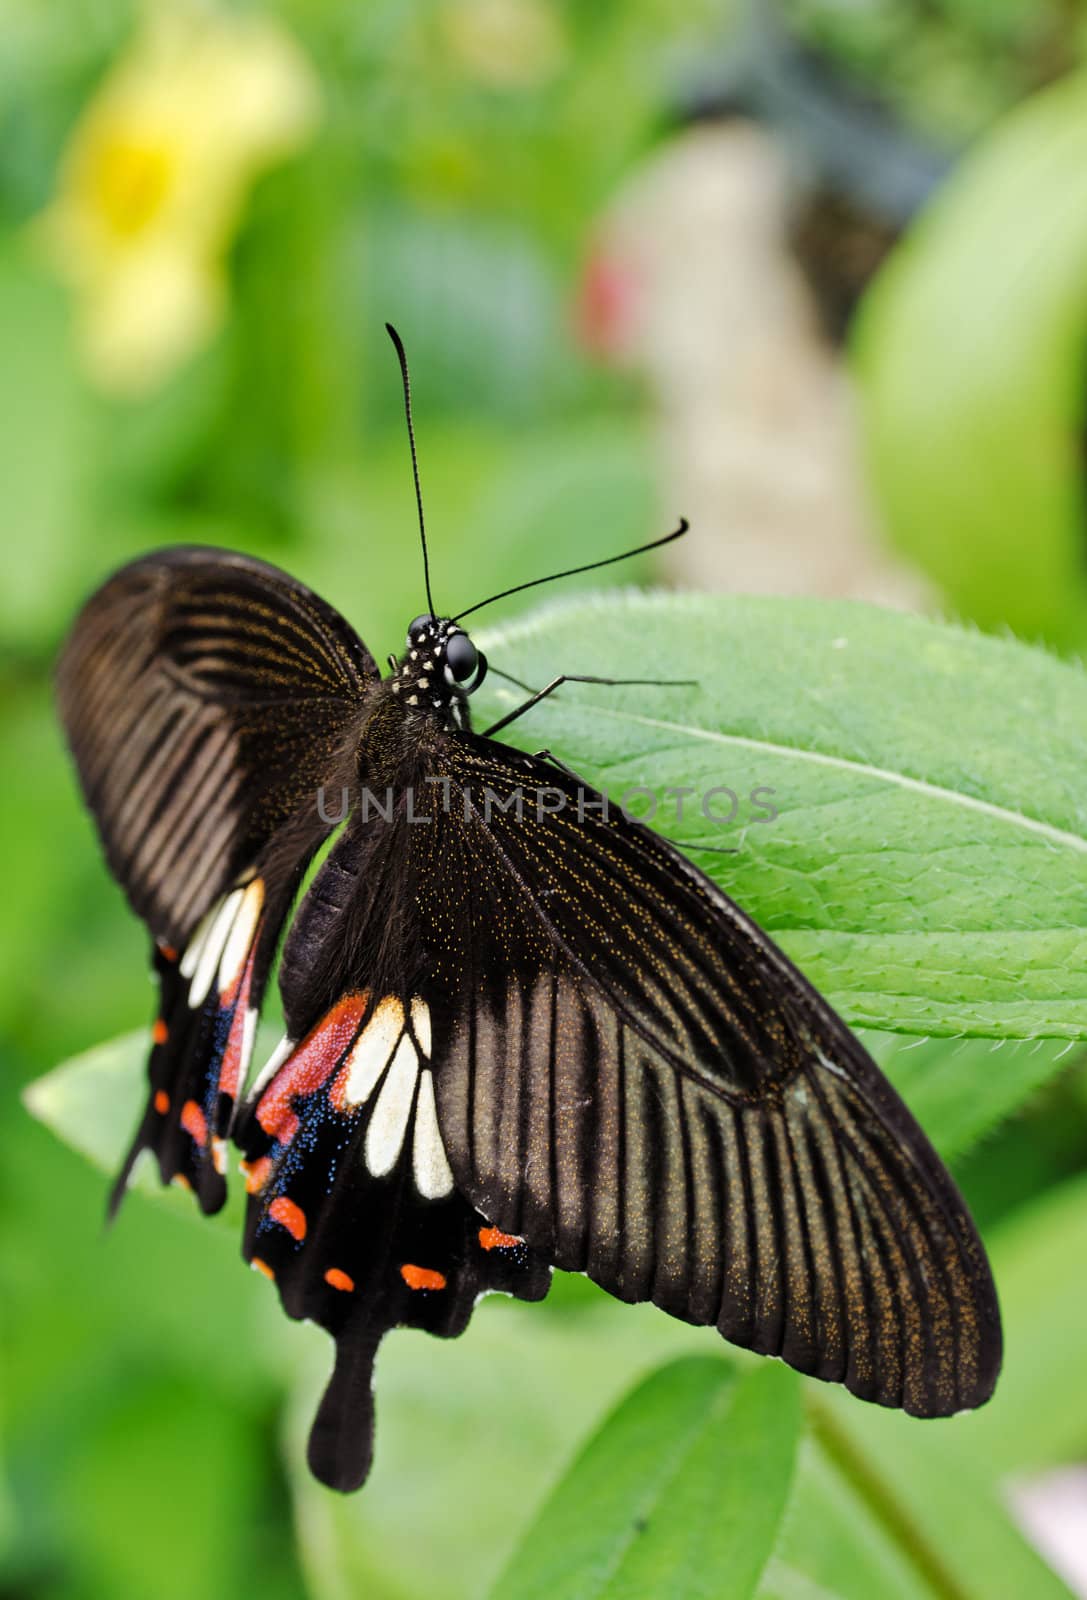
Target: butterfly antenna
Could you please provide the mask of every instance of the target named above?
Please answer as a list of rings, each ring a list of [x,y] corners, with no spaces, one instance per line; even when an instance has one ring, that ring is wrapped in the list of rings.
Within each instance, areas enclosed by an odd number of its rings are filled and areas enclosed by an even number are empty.
[[[392,341],[398,357],[401,370],[406,418],[410,447],[423,557],[425,587],[428,607],[432,618],[436,615],[431,593],[428,553],[412,411],[410,379],[405,349],[398,333],[391,324],[386,323],[386,329]]]
[[[681,518],[678,527],[669,534],[614,556],[602,559],[588,564],[545,576],[511,587],[475,604],[451,620],[456,621],[496,601],[530,588],[571,576],[586,573],[633,557],[661,547],[683,536],[689,529],[687,518]]]

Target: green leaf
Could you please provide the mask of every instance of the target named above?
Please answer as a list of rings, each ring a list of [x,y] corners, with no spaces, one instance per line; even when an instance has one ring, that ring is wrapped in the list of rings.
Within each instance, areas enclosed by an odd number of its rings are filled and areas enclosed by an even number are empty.
[[[916,1567],[911,1551],[883,1522],[818,1441],[807,1432],[800,1447],[795,1480],[780,1542],[757,1592],[760,1600],[871,1600],[947,1600]]]
[[[1087,1291],[1079,1268],[1087,1253],[1087,1179],[1076,1179],[1004,1224],[989,1245],[1003,1313],[1006,1361],[993,1398],[981,1410],[946,1421],[920,1422],[899,1413],[859,1405],[842,1391],[812,1383],[806,1387],[818,1445],[873,1517],[893,1532],[928,1575],[935,1595],[981,1600],[996,1594],[1030,1595],[1032,1600],[1066,1599],[1067,1591],[1025,1541],[1009,1515],[1009,1479],[1080,1457],[1087,1448],[1087,1414],[1082,1381],[1083,1348],[1087,1337]],[[809,1529],[800,1545],[785,1555],[811,1572],[816,1565]]]
[[[437,1346],[428,1335],[404,1329],[383,1342],[375,1382],[377,1444],[374,1468],[361,1495],[333,1496],[312,1478],[305,1463],[305,1442],[332,1361],[329,1341],[312,1332],[313,1360],[295,1387],[283,1452],[311,1600],[389,1600],[418,1595],[430,1600],[479,1600],[503,1570],[534,1513],[584,1440],[630,1388],[663,1362],[687,1354],[720,1354],[721,1344],[713,1334],[675,1321],[649,1305],[623,1306],[578,1276],[557,1273],[548,1301],[534,1306],[491,1295],[480,1304],[465,1335]],[[293,1372],[302,1373],[299,1345],[309,1331],[292,1328]]]
[[[741,1377],[724,1361],[691,1357],[661,1369],[636,1389],[604,1424],[557,1487],[492,1593],[493,1600],[633,1600],[637,1596],[675,1594],[694,1600],[743,1600],[754,1593],[774,1545],[788,1494],[799,1428],[796,1380],[783,1368],[765,1366]]]
[[[1087,76],[1081,73],[1030,100],[981,140],[874,282],[859,325],[857,350],[867,454],[882,514],[898,547],[934,577],[956,609],[987,627],[1004,625],[1078,651],[1087,644],[1087,579],[1083,525],[1085,395],[1082,356],[1087,333]]]
[[[954,1162],[1033,1097],[1036,1091],[1077,1058],[1078,1047],[1061,1040],[1012,1041],[981,1039],[910,1039],[906,1035],[862,1034],[864,1043],[932,1138],[944,1161]]]
[[[487,635],[482,641],[494,666],[541,685],[561,671],[638,678],[696,679],[698,687],[618,688],[570,684],[501,735],[528,748],[546,747],[614,796],[647,785],[659,799],[653,826],[680,842],[736,845],[738,855],[694,857],[780,942],[829,1000],[855,1025],[917,1035],[1087,1039],[1087,677],[1081,669],[1014,642],[860,605],[794,599],[628,595],[570,603]],[[479,697],[478,727],[519,703],[524,694],[492,676]],[[707,809],[734,822],[706,819],[699,799],[724,786]],[[692,790],[679,817],[674,787]]]
[[[986,1600],[994,1594],[1029,1595],[1032,1600],[1069,1600],[1068,1591],[1013,1524],[991,1475],[956,1440],[955,1430],[970,1419],[956,1419],[951,1427],[861,1407],[840,1392],[825,1389],[817,1395],[812,1385],[809,1404],[819,1445],[865,1506],[866,1515],[894,1539],[930,1592],[941,1600]]]
[[[150,1043],[147,1030],[137,1030],[83,1052],[25,1087],[22,1097],[26,1109],[60,1138],[112,1178],[121,1166],[143,1108],[147,1091],[146,1066]],[[190,1196],[162,1187],[154,1161],[144,1154],[134,1168],[129,1187],[159,1198],[185,1216],[199,1217]],[[263,1061],[275,1046],[274,1030],[264,1027],[257,1034],[255,1058]],[[239,1221],[238,1204],[230,1204],[214,1218],[220,1226],[236,1229]]]
[[[86,1051],[28,1085],[22,1094],[25,1107],[63,1140],[103,1171],[114,1173],[122,1162],[131,1132],[143,1107],[146,1090],[145,1067],[150,1044],[148,1031],[140,1029]],[[134,1176],[137,1186],[152,1189],[155,1182],[142,1166]]]

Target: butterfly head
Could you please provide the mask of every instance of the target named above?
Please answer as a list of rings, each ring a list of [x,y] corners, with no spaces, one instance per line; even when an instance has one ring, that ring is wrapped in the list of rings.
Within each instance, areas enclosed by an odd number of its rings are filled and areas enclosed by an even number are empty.
[[[422,614],[413,621],[408,629],[405,654],[397,664],[392,690],[409,706],[418,706],[420,711],[441,714],[476,690],[484,680],[488,662],[464,630],[454,621]]]

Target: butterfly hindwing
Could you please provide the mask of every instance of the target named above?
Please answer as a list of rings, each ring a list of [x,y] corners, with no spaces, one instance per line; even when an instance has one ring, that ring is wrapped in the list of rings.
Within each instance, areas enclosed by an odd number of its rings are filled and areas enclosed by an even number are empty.
[[[378,672],[368,652],[342,618],[299,583],[259,560],[225,551],[185,548],[158,552],[119,571],[85,604],[63,653],[57,675],[58,701],[87,802],[95,816],[108,861],[132,904],[151,929],[160,997],[149,1067],[150,1091],[144,1116],[113,1196],[116,1205],[140,1149],[155,1153],[162,1176],[192,1186],[204,1210],[218,1209],[225,1196],[222,1141],[251,1047],[256,1018],[279,933],[308,861],[330,830],[316,806],[319,787],[350,773],[361,706]]]
[[[396,904],[406,885],[396,870],[401,835],[395,825],[364,825],[355,817],[322,865],[292,923],[279,973],[288,1036],[254,1084],[236,1124],[249,1194],[244,1250],[249,1261],[276,1282],[286,1312],[324,1326],[336,1340],[335,1368],[311,1434],[310,1463],[318,1478],[341,1490],[358,1486],[369,1469],[373,1434],[372,1367],[381,1338],[393,1326],[410,1326],[448,1337],[462,1332],[481,1293],[500,1291],[531,1300],[546,1295],[551,1276],[546,1257],[495,1227],[457,1192],[437,1120],[432,1017],[413,980],[422,971],[389,926],[405,931],[413,922],[410,903]]]
[[[336,1339],[336,1365],[311,1433],[309,1459],[316,1477],[341,1491],[359,1486],[370,1468],[373,1430],[372,1367],[381,1338],[393,1326],[415,1327],[447,1338],[463,1332],[479,1295],[494,1290],[538,1300],[550,1285],[547,1258],[494,1227],[457,1193],[436,1118],[429,1011],[420,997],[393,993],[375,997],[358,991],[343,995],[297,1044],[288,1039],[257,1086],[236,1131],[244,1152],[249,1200],[244,1250],[252,1265],[275,1281],[287,1314],[324,1326]]]

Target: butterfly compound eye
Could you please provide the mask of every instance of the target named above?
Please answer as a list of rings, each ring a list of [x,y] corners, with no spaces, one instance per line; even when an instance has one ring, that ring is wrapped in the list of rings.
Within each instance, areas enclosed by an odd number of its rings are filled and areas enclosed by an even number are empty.
[[[429,614],[421,614],[410,623],[407,634],[407,642],[409,646],[417,644],[425,631],[431,625],[432,619]]]
[[[479,658],[477,650],[469,637],[463,633],[454,633],[448,640],[446,646],[446,663],[453,678],[458,682],[465,682],[476,670]]]

